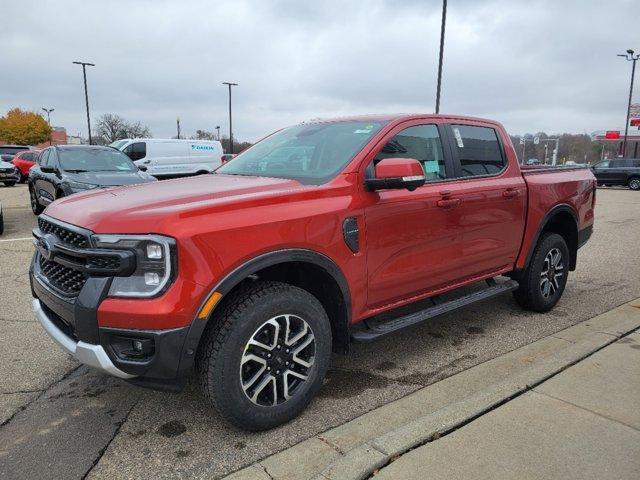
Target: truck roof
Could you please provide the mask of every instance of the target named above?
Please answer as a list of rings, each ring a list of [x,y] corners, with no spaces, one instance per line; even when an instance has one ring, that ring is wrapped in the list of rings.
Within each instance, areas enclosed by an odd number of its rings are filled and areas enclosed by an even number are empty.
[[[396,122],[415,119],[435,119],[458,120],[473,121],[486,123],[500,126],[499,122],[483,118],[451,114],[406,113],[399,113],[397,114],[377,114],[359,115],[321,119],[312,119],[302,123],[328,123],[342,121],[375,121]]]

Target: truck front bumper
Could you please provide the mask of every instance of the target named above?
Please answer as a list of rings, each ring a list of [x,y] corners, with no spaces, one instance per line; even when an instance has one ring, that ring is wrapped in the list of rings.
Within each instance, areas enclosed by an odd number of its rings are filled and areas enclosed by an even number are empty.
[[[136,376],[127,373],[116,367],[107,354],[104,348],[100,345],[91,344],[83,341],[76,341],[61,330],[47,314],[43,309],[40,300],[36,298],[32,302],[33,309],[37,319],[51,338],[55,341],[66,351],[80,362],[114,376],[124,379],[134,378]]]
[[[181,389],[193,364],[194,350],[185,348],[189,327],[155,330],[105,327],[98,325],[97,316],[98,308],[106,296],[110,283],[110,278],[89,278],[77,298],[67,298],[52,289],[42,277],[36,254],[30,270],[30,278],[33,297],[32,305],[36,318],[48,334],[67,352],[80,362],[108,374],[142,386],[173,391]],[[134,352],[134,342],[141,342],[144,346],[142,353]]]

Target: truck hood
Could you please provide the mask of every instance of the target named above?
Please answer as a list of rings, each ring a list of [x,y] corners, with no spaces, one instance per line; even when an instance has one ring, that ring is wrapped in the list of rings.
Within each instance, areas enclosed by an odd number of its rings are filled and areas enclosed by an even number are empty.
[[[46,210],[46,215],[74,225],[90,229],[98,233],[144,233],[153,232],[162,233],[164,226],[170,226],[183,215],[207,214],[220,209],[232,209],[234,204],[256,200],[260,198],[289,193],[294,189],[305,188],[298,182],[293,180],[259,177],[214,174],[121,187],[93,190],[63,198],[50,205]]]
[[[109,171],[101,172],[65,172],[65,175],[71,180],[75,182],[104,186],[129,185],[154,181],[155,179],[149,175],[137,171],[125,172],[113,172]]]

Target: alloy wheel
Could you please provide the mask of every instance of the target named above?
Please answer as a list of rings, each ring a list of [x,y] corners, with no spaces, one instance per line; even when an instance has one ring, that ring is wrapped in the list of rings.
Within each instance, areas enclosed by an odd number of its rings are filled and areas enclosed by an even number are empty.
[[[559,290],[561,281],[564,274],[564,266],[561,251],[557,248],[552,248],[545,257],[540,282],[540,289],[544,298],[548,298],[554,294]]]
[[[307,379],[314,363],[315,351],[315,337],[309,324],[299,316],[291,314],[282,314],[268,320],[255,331],[244,348],[240,365],[240,381],[243,390],[248,399],[256,405],[269,407],[278,405],[290,399],[301,387]]]
[[[640,179],[632,179],[629,183],[629,188],[633,190],[640,190]]]

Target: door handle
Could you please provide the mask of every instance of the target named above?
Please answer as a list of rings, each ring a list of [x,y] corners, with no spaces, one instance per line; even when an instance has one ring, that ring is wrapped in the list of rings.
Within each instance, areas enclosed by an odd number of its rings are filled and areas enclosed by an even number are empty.
[[[509,188],[501,193],[504,198],[514,198],[518,196],[519,194],[519,192],[515,189]]]
[[[454,208],[460,205],[461,203],[461,199],[459,198],[450,198],[446,199],[442,199],[437,201],[437,206],[443,208]]]

